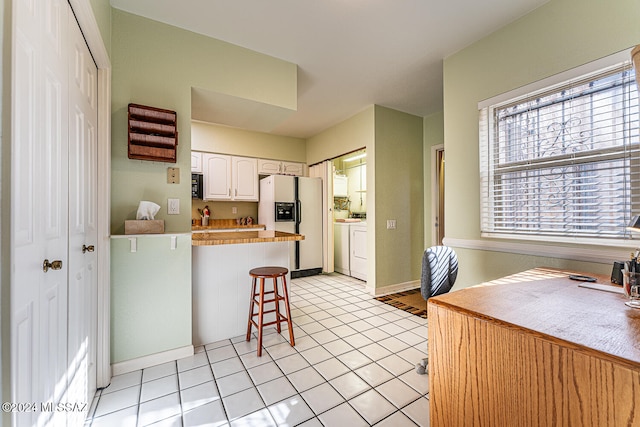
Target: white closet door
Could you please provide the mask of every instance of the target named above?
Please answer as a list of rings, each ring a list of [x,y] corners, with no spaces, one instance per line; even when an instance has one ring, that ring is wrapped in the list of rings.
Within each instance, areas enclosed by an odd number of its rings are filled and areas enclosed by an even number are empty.
[[[18,402],[58,402],[66,392],[67,340],[67,264],[68,116],[67,83],[68,67],[66,58],[68,7],[66,0],[52,0],[47,2],[21,1],[14,2],[14,39],[12,127],[12,244],[13,248],[11,317],[12,315],[12,398],[7,400]],[[65,413],[39,412],[13,412],[13,425],[64,424]],[[45,273],[43,266],[45,259],[54,266]]]
[[[69,82],[73,79],[77,56],[71,55],[72,37],[77,41],[79,31],[67,0],[28,1],[18,0],[13,3],[12,29],[13,33],[11,132],[11,223],[11,396],[6,396],[5,401],[34,403],[36,411],[16,411],[12,413],[12,425],[20,426],[81,424],[86,414],[81,412],[69,413],[52,410],[57,403],[89,402],[95,389],[95,374],[80,367],[77,358],[79,346],[89,353],[95,336],[95,304],[89,309],[85,308],[90,298],[95,298],[95,258],[89,257],[80,261],[69,247],[69,238],[78,234],[95,241],[95,189],[90,196],[90,188],[96,186],[95,155],[95,140],[96,114],[90,120],[86,111],[78,112],[73,108],[70,117]],[[82,124],[81,150],[76,143],[69,153],[70,123],[75,127],[80,115]],[[84,280],[81,291],[72,286],[69,293],[69,282],[77,278],[80,271]],[[92,89],[95,99],[96,75],[94,67]],[[82,386],[76,386],[78,375],[83,377]],[[87,89],[91,85],[83,79],[82,88]],[[69,215],[69,204],[73,204],[74,215]],[[74,175],[70,182],[69,171]]]
[[[96,350],[97,320],[97,258],[95,250],[97,239],[97,97],[97,68],[73,15],[70,19],[69,86],[69,296],[68,353],[69,391],[68,402],[90,402],[96,390]],[[83,414],[73,411],[70,415],[70,424],[81,424]]]

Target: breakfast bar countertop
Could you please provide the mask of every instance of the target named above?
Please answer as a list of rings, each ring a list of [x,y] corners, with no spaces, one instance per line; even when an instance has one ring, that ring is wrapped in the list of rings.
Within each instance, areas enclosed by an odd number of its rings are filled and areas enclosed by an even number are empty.
[[[304,236],[302,235],[271,230],[260,230],[256,231],[225,232],[207,233],[196,233],[192,234],[192,246],[206,246],[232,244],[254,243],[271,242],[279,242],[304,240]]]
[[[254,230],[264,230],[265,226],[261,224],[242,225],[228,224],[220,224],[216,222],[215,224],[210,223],[210,224],[206,226],[198,225],[192,225],[192,231],[210,231],[233,230],[245,230],[249,231]]]

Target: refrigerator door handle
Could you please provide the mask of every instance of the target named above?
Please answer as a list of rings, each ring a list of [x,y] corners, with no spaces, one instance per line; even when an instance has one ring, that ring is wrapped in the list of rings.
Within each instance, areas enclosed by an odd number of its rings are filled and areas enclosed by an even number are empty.
[[[302,214],[301,203],[298,199],[296,202],[296,223],[298,224],[302,223]]]

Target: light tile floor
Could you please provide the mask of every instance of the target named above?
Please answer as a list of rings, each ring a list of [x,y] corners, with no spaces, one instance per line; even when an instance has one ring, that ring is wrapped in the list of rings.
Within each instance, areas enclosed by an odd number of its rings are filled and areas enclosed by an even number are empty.
[[[289,346],[287,329],[278,334],[274,328],[265,331],[262,357],[256,357],[257,339],[255,335],[248,344],[243,336],[198,347],[194,356],[114,377],[109,386],[96,394],[85,426],[291,426],[355,427],[360,426],[429,426],[428,376],[415,373],[414,366],[426,354],[427,321],[374,300],[365,290],[364,282],[337,273],[293,279],[290,288],[296,347]]]

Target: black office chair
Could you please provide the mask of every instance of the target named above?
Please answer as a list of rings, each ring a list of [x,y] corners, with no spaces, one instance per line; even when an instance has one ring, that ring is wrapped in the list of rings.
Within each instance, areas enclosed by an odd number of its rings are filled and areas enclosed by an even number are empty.
[[[445,246],[433,246],[424,251],[422,262],[421,283],[421,293],[426,303],[429,298],[449,292],[456,280],[458,272],[458,262],[456,253],[452,248]],[[428,358],[424,358],[421,362],[416,365],[416,372],[424,375],[427,371]]]

